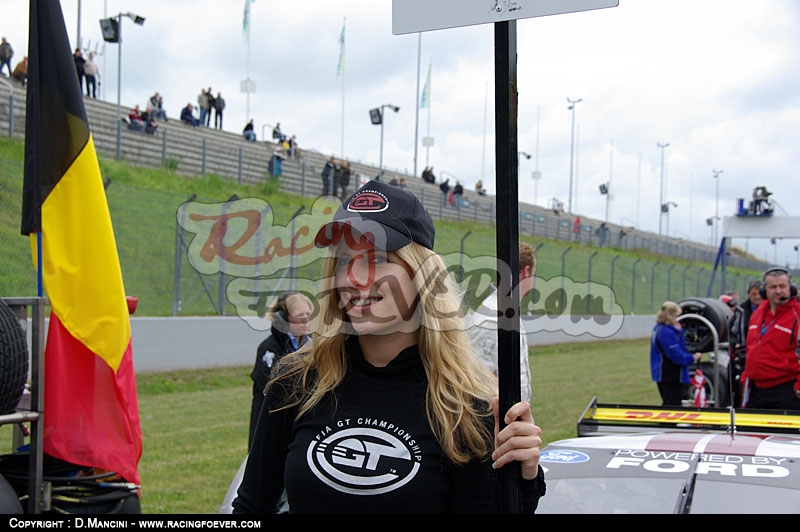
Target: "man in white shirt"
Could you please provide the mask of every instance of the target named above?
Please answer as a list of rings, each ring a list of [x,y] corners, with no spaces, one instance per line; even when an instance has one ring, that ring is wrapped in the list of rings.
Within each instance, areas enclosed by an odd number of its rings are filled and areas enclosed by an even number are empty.
[[[486,367],[496,374],[498,369],[498,337],[497,333],[498,321],[497,315],[498,303],[497,287],[493,284],[494,290],[484,300],[475,312],[467,318],[468,333],[473,351],[484,363]],[[525,242],[519,242],[519,296],[520,300],[533,288],[536,262],[535,249]],[[520,319],[520,372],[521,400],[530,402],[531,388],[528,344],[523,322]]]

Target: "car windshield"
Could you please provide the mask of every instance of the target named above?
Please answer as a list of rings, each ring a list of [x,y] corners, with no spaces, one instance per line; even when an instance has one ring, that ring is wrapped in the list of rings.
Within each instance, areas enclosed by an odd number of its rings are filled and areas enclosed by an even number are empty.
[[[537,513],[542,514],[630,514],[653,513],[674,513],[684,482],[684,478],[600,477],[587,477],[583,478],[563,478],[547,479],[547,491],[545,496],[540,500]]]
[[[796,513],[800,505],[800,489],[789,489],[782,487],[746,483],[711,481],[698,479],[691,507],[691,514],[767,514]]]

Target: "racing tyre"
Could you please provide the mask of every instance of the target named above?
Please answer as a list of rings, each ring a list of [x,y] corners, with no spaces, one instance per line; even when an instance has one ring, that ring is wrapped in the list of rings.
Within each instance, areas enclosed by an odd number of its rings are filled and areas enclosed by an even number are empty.
[[[28,353],[25,335],[14,312],[4,300],[0,299],[0,415],[5,415],[14,412],[22,396],[28,373]]]
[[[682,315],[692,314],[700,316],[709,321],[717,332],[719,343],[728,342],[728,323],[732,313],[729,307],[717,299],[711,298],[688,298],[679,301],[678,305],[682,308]],[[706,323],[689,317],[681,320],[681,324],[685,332],[686,346],[688,351],[693,353],[698,352],[714,352],[714,341],[713,334]]]
[[[8,482],[4,476],[0,474],[0,514],[23,514],[24,512],[22,505],[17,494],[12,485]]]

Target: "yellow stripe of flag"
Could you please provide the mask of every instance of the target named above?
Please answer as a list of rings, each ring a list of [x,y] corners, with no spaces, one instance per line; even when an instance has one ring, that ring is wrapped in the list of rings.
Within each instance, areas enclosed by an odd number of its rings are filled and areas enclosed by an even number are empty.
[[[90,134],[88,142],[48,196],[42,207],[42,243],[44,284],[54,312],[71,334],[97,355],[106,361],[116,373],[130,340],[130,324],[122,277],[111,220],[93,140]],[[32,246],[35,251],[35,234],[31,234]]]

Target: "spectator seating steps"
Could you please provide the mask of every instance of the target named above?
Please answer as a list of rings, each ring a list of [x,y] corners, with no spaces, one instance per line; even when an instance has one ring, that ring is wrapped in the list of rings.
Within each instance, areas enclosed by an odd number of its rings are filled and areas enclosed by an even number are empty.
[[[177,173],[187,176],[215,173],[225,178],[237,180],[244,184],[262,184],[268,179],[269,162],[278,145],[272,139],[249,142],[239,133],[207,127],[192,127],[181,122],[178,117],[182,106],[168,106],[168,121],[159,120],[157,136],[131,130],[119,120],[128,116],[131,107],[121,106],[118,114],[116,103],[83,97],[96,149],[101,156],[116,158],[116,134],[119,126],[121,158],[134,165],[154,168],[173,165]],[[420,176],[407,175],[384,168],[384,180],[388,182],[394,177],[406,179],[406,189],[418,196],[434,218],[453,221],[468,220],[494,225],[497,214],[496,198],[490,195],[480,196],[473,190],[465,190],[463,198],[470,202],[459,210],[449,205],[443,206],[438,185],[426,183]],[[703,262],[714,262],[716,248],[698,243],[654,234],[626,227],[627,237],[621,241],[617,239],[621,226],[609,223],[608,244],[630,249],[641,247],[660,254],[677,256]],[[319,197],[322,188],[321,171],[330,155],[299,146],[297,156],[283,160],[280,191],[307,197]],[[555,215],[549,208],[519,203],[520,233],[554,239],[567,240],[572,236],[569,215]],[[0,135],[9,133],[10,84],[13,88],[13,136],[24,137],[25,123],[26,89],[14,79],[0,75]],[[350,160],[353,175],[347,191],[352,192],[359,184],[359,175],[368,180],[379,174],[377,167]],[[593,230],[601,222],[581,216],[587,230],[582,236],[583,242],[597,240]],[[729,265],[734,266],[743,261],[743,266],[759,269],[757,261],[730,256]]]

